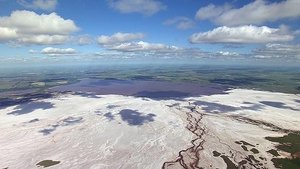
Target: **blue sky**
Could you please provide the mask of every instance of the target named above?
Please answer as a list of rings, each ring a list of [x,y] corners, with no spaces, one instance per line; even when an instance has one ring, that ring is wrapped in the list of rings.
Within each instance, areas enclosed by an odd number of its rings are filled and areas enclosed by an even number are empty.
[[[300,59],[299,43],[300,27],[300,12],[298,8],[300,4],[300,0],[284,0],[280,1],[256,0],[207,1],[191,0],[105,0],[101,1],[93,0],[0,0],[0,38],[1,62],[24,62],[28,63],[39,62],[56,62],[63,60],[78,62],[89,60],[99,62],[110,60],[126,61],[135,60],[141,60],[149,62],[160,60],[171,60],[177,62],[209,59],[216,62],[226,62],[246,60],[250,62],[260,60],[265,63],[271,63],[275,60],[288,62],[287,64],[298,64]]]

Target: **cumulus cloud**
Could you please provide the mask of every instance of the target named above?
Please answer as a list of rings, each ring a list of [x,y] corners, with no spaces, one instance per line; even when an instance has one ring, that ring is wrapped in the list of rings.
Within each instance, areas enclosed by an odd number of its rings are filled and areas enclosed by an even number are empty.
[[[1,30],[0,38],[0,42],[4,43],[9,42],[17,43],[22,44],[37,44],[41,45],[54,44],[61,44],[65,42],[69,39],[69,35],[73,32],[78,31],[79,29],[72,20],[62,18],[55,13],[47,14],[42,14],[40,15],[34,12],[28,11],[15,11],[9,16],[0,17],[0,32]]]
[[[288,32],[288,31],[285,26],[278,28],[270,28],[266,26],[262,26],[260,27],[249,25],[245,25],[247,26],[229,27],[226,26],[218,27],[210,31],[204,32],[196,33],[191,36],[190,35],[189,41],[192,43],[265,43],[278,42],[289,41],[293,40],[294,36]]]
[[[31,44],[44,45],[57,45],[62,44],[69,40],[70,39],[69,36],[63,35],[20,35],[23,37],[18,37],[15,42],[19,44],[27,44],[27,45]]]
[[[257,58],[261,58],[265,59],[272,58],[289,58],[300,59],[300,44],[266,44],[264,47],[256,49],[252,52],[254,57]]]
[[[179,48],[175,46],[171,46],[159,43],[150,43],[142,41],[138,41],[140,42],[132,42],[124,43],[113,45],[108,47],[108,49],[113,50],[125,52],[129,52],[144,51],[154,51],[158,52],[171,51],[178,50]]]
[[[271,3],[264,0],[256,0],[240,8],[231,8],[227,5],[221,6],[216,6],[211,4],[205,7],[200,8],[196,14],[196,18],[200,20],[208,19],[218,24],[223,25],[232,26],[250,24],[262,24],[266,22],[270,22],[282,19],[296,18],[300,18],[300,9],[299,11],[300,1],[298,0],[284,0],[279,2],[275,2]]]
[[[104,35],[102,35],[97,38],[97,42],[101,45],[108,46],[106,45],[111,45],[120,43],[127,42],[134,40],[136,40],[144,38],[144,34],[140,33],[125,33],[119,32],[110,36]]]
[[[59,48],[47,47],[43,49],[42,48],[41,53],[49,56],[58,56],[73,55],[77,53],[75,49],[71,48]]]
[[[143,39],[145,35],[142,33],[123,33],[119,32],[110,36],[104,35],[99,36],[97,39],[98,44],[111,51],[124,52],[130,53],[137,52],[168,52],[178,50],[179,48],[175,46],[171,46],[159,43],[150,43],[142,41],[137,41]]]
[[[35,9],[40,9],[44,10],[51,11],[55,10],[57,4],[57,0],[34,0],[30,1],[26,0],[17,0],[18,3],[26,8]]]
[[[160,2],[156,0],[107,0],[110,7],[122,13],[140,13],[146,15],[152,15],[162,10],[166,9],[166,6]]]
[[[176,25],[177,28],[180,29],[184,30],[187,29],[193,28],[195,26],[195,22],[189,18],[180,16],[181,17],[177,17],[170,19],[167,20],[163,23],[166,25]]]
[[[17,34],[16,30],[4,27],[1,27],[0,25],[0,33],[1,31],[0,38],[0,42],[2,41],[6,41],[17,38],[18,37]],[[1,24],[1,19],[0,22]]]
[[[0,23],[1,27],[4,27],[14,29],[19,33],[30,34],[47,34],[51,35],[56,34],[68,34],[71,32],[77,31],[78,29],[72,20],[66,20],[62,18],[55,13],[47,14],[43,14],[39,15],[34,12],[28,11],[15,11],[8,17],[0,17]]]
[[[152,56],[166,58],[164,57],[171,58],[181,57],[185,58],[187,57],[196,58],[205,58],[222,57],[226,57],[226,58],[239,55],[237,53],[233,52],[222,51],[213,53],[208,52],[204,52],[197,48],[182,48],[177,46],[169,45],[161,43],[151,43],[143,41],[135,41],[141,39],[145,36],[141,33],[116,33],[110,36],[105,35],[99,36],[97,40],[100,45],[106,49],[105,51],[109,53],[114,52],[112,55],[114,56],[118,55],[134,57],[145,56]],[[106,55],[106,54],[101,53],[101,56]],[[99,56],[99,54],[96,55]]]

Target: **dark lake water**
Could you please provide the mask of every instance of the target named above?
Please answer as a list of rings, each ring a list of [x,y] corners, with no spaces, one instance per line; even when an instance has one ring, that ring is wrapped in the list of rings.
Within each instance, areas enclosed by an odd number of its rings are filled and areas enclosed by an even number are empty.
[[[69,92],[67,91],[86,93],[86,92],[99,95],[108,94],[128,95],[129,96],[145,97],[157,99],[168,98],[180,98],[192,96],[208,95],[215,94],[225,94],[228,87],[221,85],[210,84],[208,85],[202,85],[190,83],[177,82],[157,81],[147,80],[149,81],[141,80],[126,80],[110,79],[106,80],[88,79],[84,79],[79,82],[74,84],[67,85],[54,87],[49,90],[55,92]]]
[[[5,105],[28,102],[35,99],[44,98],[49,98],[54,92],[75,92],[88,97],[96,97],[95,94],[118,94],[159,99],[166,98],[180,98],[194,96],[217,94],[225,94],[229,88],[238,88],[262,90],[298,94],[300,93],[300,68],[265,67],[233,66],[181,65],[124,65],[120,66],[112,65],[103,66],[99,65],[89,66],[62,66],[58,66],[22,67],[6,69],[0,68],[0,106]]]

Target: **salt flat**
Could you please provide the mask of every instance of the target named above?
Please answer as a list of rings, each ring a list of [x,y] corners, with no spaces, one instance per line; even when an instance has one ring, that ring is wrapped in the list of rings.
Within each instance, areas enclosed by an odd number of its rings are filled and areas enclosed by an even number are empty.
[[[266,152],[275,147],[275,143],[266,140],[265,136],[283,136],[285,131],[295,131],[300,129],[300,95],[278,93],[240,89],[233,89],[224,94],[216,94],[204,96],[162,100],[139,97],[116,95],[99,95],[70,93],[66,94],[59,94],[54,97],[45,99],[39,99],[26,103],[0,109],[0,128],[1,132],[0,139],[0,168],[18,169],[23,168],[39,168],[39,162],[50,160],[57,162],[48,168],[150,168],[190,168],[194,167],[213,168],[225,168],[229,165],[242,166],[249,168],[257,168],[261,167],[274,168],[272,161],[273,155]],[[287,153],[278,151],[281,157],[289,157]]]

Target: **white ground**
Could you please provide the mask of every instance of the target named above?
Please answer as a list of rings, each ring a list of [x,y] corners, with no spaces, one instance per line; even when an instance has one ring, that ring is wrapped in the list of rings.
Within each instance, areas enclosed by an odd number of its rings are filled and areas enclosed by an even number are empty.
[[[261,157],[267,158],[263,163],[268,168],[274,168],[271,161],[272,155],[265,152],[275,147],[273,143],[263,138],[269,136],[280,136],[284,133],[269,130],[265,125],[255,125],[236,120],[233,116],[241,116],[270,123],[285,129],[300,130],[300,104],[295,100],[300,100],[300,95],[296,95],[239,89],[233,89],[227,94],[188,98],[182,101],[174,100],[156,100],[116,95],[103,95],[98,98],[75,95],[61,95],[53,98],[34,101],[36,104],[27,104],[0,109],[0,168],[18,169],[37,168],[36,164],[41,161],[46,160],[60,161],[60,163],[48,168],[108,168],[112,169],[121,168],[137,168],[150,169],[161,168],[164,162],[176,160],[179,151],[188,148],[194,135],[185,128],[187,124],[186,117],[186,107],[190,102],[201,101],[216,103],[235,107],[238,110],[221,113],[207,113],[203,107],[199,106],[198,110],[204,113],[201,123],[207,128],[207,132],[204,136],[204,149],[200,153],[200,166],[207,168],[227,168],[222,158],[213,156],[211,152],[216,151],[232,157],[233,162],[238,162],[246,156],[251,154],[251,151],[244,151],[239,144],[233,142],[242,140],[253,144],[260,154],[252,154],[257,159]],[[140,112],[143,117],[149,116],[149,113],[155,114],[152,121],[145,121],[139,125],[130,124],[122,118],[119,112],[125,109],[129,109]],[[31,112],[22,115],[22,109],[29,109],[41,102],[51,103],[54,107],[46,109],[35,109]],[[284,102],[284,108],[278,108],[262,104],[261,101]],[[245,108],[255,104],[260,106],[260,109],[249,109]],[[110,112],[114,119],[107,118],[105,114]],[[50,130],[48,134],[40,132],[46,129]],[[8,114],[19,109],[18,114]],[[177,102],[180,106],[169,106]],[[109,107],[115,105],[119,107]],[[250,149],[251,145],[246,147]]]

